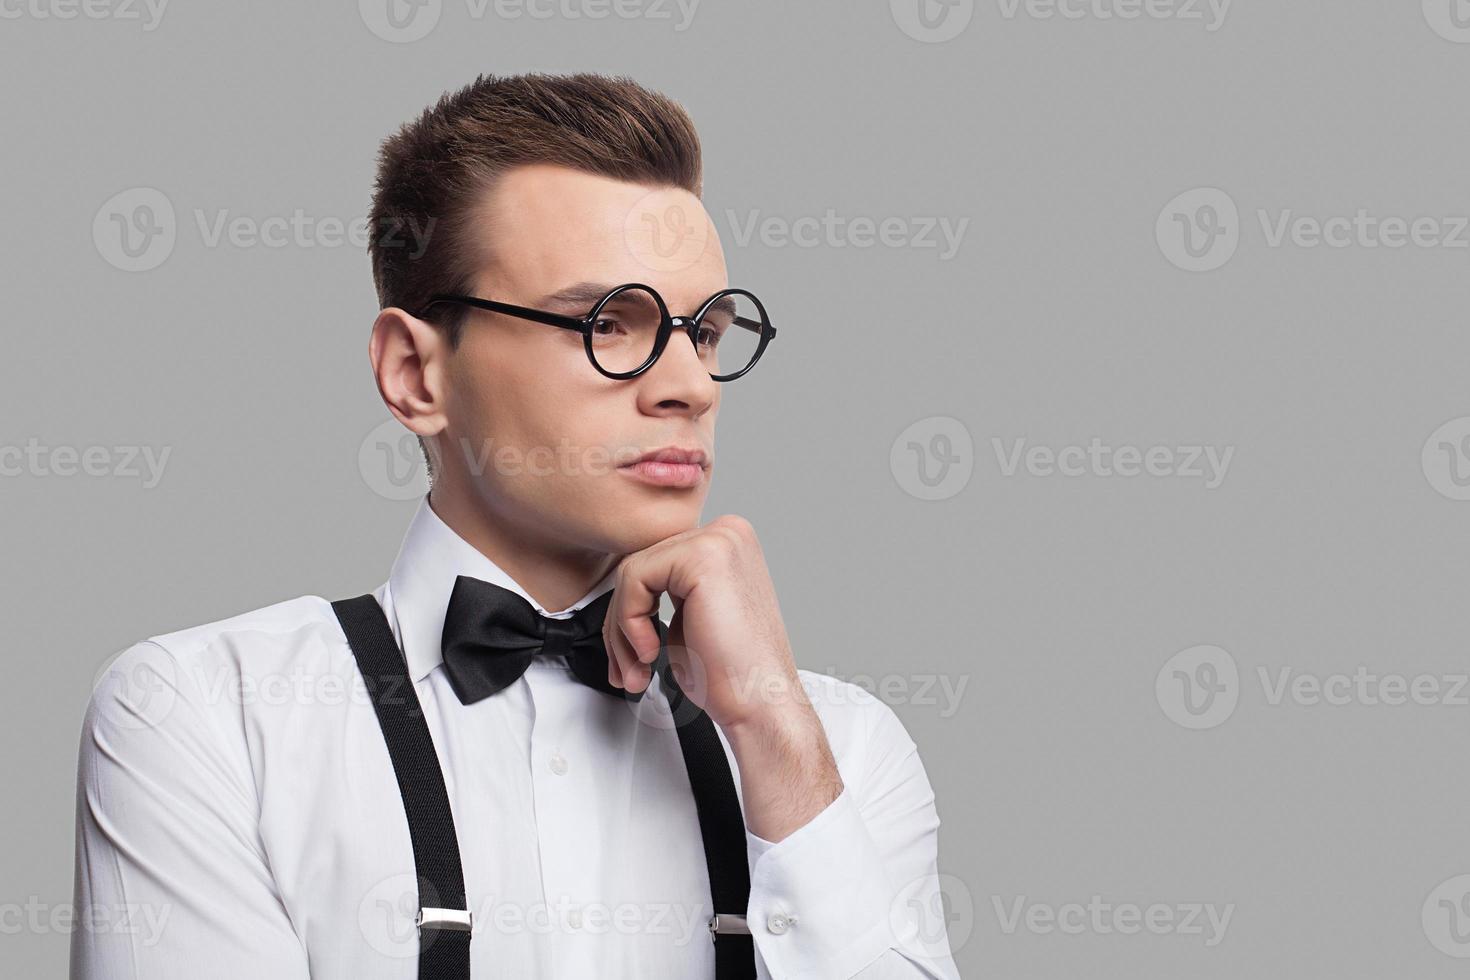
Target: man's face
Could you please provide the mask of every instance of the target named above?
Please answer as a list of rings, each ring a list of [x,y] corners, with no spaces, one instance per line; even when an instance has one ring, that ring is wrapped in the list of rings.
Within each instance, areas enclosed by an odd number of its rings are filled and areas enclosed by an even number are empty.
[[[581,333],[473,308],[467,312],[461,343],[446,365],[446,430],[440,435],[441,467],[454,470],[481,507],[509,526],[568,547],[625,555],[698,524],[713,470],[715,421],[722,392],[686,335],[676,330],[658,361],[640,376],[619,381],[602,376],[587,359]],[[728,285],[720,243],[700,200],[685,190],[634,184],[538,164],[511,170],[486,196],[481,215],[488,252],[473,293],[481,298],[581,317],[611,287],[634,282],[651,286],[663,297],[671,316],[691,316],[703,301]],[[619,466],[664,446],[704,451],[707,465],[695,486],[653,486]]]

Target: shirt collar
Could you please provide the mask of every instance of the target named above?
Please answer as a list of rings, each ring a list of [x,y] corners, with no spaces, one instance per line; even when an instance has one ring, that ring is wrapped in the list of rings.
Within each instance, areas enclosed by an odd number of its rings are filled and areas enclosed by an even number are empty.
[[[553,612],[543,609],[515,580],[446,524],[430,507],[427,495],[423,497],[403,539],[389,576],[388,591],[397,622],[411,682],[417,682],[442,663],[442,636],[448,603],[457,576],[465,575],[505,588],[524,598],[539,614],[558,619],[567,618],[614,586],[616,567],[568,609]]]

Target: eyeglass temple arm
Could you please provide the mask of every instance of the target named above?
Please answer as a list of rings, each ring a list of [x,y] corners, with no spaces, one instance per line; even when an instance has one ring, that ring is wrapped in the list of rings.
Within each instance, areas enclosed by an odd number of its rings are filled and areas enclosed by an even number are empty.
[[[574,317],[468,296],[441,295],[432,297],[421,313],[438,303],[457,303],[585,333],[587,319]],[[776,332],[776,328],[748,318],[736,316],[733,320],[734,324],[758,334],[767,333],[773,338]]]
[[[733,321],[734,324],[743,328],[759,334],[768,332],[773,337],[776,331],[774,326],[764,326],[761,321],[756,321],[748,318],[736,316]]]
[[[433,297],[421,312],[427,312],[428,308],[438,303],[457,303],[581,332],[585,330],[585,319],[557,314],[469,296],[440,295]]]

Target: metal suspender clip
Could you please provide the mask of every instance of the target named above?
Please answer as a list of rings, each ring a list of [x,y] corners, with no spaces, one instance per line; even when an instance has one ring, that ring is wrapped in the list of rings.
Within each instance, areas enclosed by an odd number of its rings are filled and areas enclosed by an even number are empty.
[[[745,916],[730,914],[714,914],[709,921],[709,930],[713,941],[717,935],[750,935],[751,931],[749,927]]]
[[[472,912],[465,910],[424,907],[420,909],[415,920],[416,927],[420,933],[426,928],[450,931],[470,931],[472,924]]]

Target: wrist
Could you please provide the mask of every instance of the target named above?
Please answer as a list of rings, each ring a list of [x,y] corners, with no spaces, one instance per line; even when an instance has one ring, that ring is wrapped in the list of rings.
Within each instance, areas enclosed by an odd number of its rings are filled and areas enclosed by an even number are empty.
[[[797,679],[793,678],[788,684],[783,684],[783,696],[779,698],[765,698],[721,727],[737,756],[743,751],[751,752],[778,749],[797,751],[812,741],[813,735],[822,733],[820,720]]]
[[[736,757],[744,796],[747,829],[757,837],[776,843],[818,815],[840,795],[844,787],[824,730],[813,706],[805,702],[773,705],[722,728]]]

